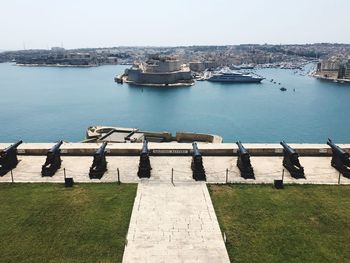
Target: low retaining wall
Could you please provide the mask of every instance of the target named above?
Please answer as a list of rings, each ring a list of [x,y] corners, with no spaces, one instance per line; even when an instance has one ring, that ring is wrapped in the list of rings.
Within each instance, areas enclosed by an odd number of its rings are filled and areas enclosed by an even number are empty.
[[[151,155],[162,156],[187,156],[191,154],[192,148],[192,143],[150,143],[148,144]],[[237,145],[232,143],[215,143],[211,144],[207,143],[198,143],[198,147],[203,156],[232,156],[236,155],[237,149]],[[64,143],[61,147],[62,155],[77,156],[84,156],[91,155],[102,145],[98,143]],[[302,156],[330,156],[332,153],[331,148],[325,144],[288,144],[293,148]],[[142,143],[123,143],[119,144],[115,143],[111,143],[107,145],[108,155],[117,156],[138,156],[142,147]],[[281,156],[283,153],[283,147],[279,144],[244,144],[245,148],[249,151],[252,156]],[[55,143],[23,143],[18,148],[18,155],[46,155],[47,152]],[[338,145],[350,153],[350,144],[338,144]],[[10,143],[0,143],[0,151],[10,145]]]

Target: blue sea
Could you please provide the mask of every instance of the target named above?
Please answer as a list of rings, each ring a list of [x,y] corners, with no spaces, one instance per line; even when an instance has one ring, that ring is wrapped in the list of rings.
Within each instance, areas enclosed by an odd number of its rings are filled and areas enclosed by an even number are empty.
[[[211,133],[221,135],[226,143],[238,140],[254,143],[273,143],[281,141],[304,143],[324,143],[329,136],[339,143],[350,143],[350,85],[322,81],[297,73],[293,70],[277,69],[262,69],[254,71],[267,79],[260,84],[224,84],[201,81],[190,87],[171,88],[143,87],[116,84],[113,79],[115,75],[123,72],[126,66],[117,65],[86,68],[21,67],[8,63],[1,63],[0,68],[0,122],[1,126],[0,142],[11,142],[21,139],[27,142],[51,142],[59,140],[74,141],[84,140],[86,128],[95,125],[102,125],[128,127],[136,127],[143,130],[176,132],[177,131],[189,131],[201,133]],[[279,90],[282,86],[288,89],[285,93]],[[275,79],[276,85],[269,80]]]

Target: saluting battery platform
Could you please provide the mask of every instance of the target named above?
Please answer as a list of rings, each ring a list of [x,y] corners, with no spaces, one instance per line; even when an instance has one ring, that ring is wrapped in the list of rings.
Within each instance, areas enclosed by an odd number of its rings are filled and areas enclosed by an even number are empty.
[[[281,145],[275,144],[263,144],[259,145],[249,144],[244,145],[239,141],[232,143],[201,143],[197,142],[189,143],[148,143],[147,139],[143,143],[125,144],[109,143],[107,148],[107,143],[64,143],[60,141],[54,144],[30,144],[19,142],[12,144],[0,144],[0,182],[7,182],[11,180],[17,182],[61,182],[66,176],[70,178],[74,177],[74,182],[96,182],[96,179],[106,182],[112,182],[120,179],[125,182],[137,182],[141,178],[155,180],[188,181],[205,181],[213,183],[235,182],[246,183],[270,183],[276,179],[284,178],[289,183],[339,183],[341,179],[350,184],[350,145],[337,145],[329,139],[326,144],[311,145],[293,144],[289,145],[282,140]]]

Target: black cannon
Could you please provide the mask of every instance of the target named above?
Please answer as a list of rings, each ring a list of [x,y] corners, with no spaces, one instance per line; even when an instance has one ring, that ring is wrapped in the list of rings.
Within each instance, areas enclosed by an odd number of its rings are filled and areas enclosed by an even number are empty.
[[[92,165],[90,168],[90,170],[89,175],[90,179],[101,179],[103,175],[107,170],[106,154],[106,150],[107,142],[104,142],[101,146],[96,152],[93,157],[94,157]]]
[[[249,153],[244,147],[240,141],[235,142],[238,146],[237,154],[238,154],[237,162],[237,166],[239,169],[241,173],[241,176],[246,179],[255,179],[253,168],[250,161],[250,155]]]
[[[13,169],[17,166],[18,162],[17,155],[17,148],[23,141],[21,140],[16,143],[13,144],[0,152],[0,176],[2,176],[9,172],[9,171]]]
[[[350,157],[349,153],[335,144],[333,143],[331,139],[328,139],[327,143],[332,149],[332,156],[331,165],[336,169],[344,176],[350,178]]]
[[[297,152],[287,144],[283,141],[280,144],[284,147],[283,154],[284,152],[283,166],[288,170],[292,177],[297,178],[305,178],[304,171],[304,167],[300,164],[299,160],[299,156]]]
[[[192,143],[193,149],[192,158],[191,167],[193,174],[193,179],[197,181],[206,181],[206,177],[204,168],[201,154],[199,150],[196,142],[194,142]]]
[[[151,168],[149,156],[148,143],[146,139],[143,143],[143,146],[141,150],[139,163],[138,176],[140,178],[150,178],[151,174]]]
[[[46,161],[45,162],[43,166],[42,164],[42,170],[41,172],[42,176],[53,176],[60,167],[62,162],[60,154],[61,152],[60,147],[63,143],[63,141],[60,141],[52,147],[47,153]]]

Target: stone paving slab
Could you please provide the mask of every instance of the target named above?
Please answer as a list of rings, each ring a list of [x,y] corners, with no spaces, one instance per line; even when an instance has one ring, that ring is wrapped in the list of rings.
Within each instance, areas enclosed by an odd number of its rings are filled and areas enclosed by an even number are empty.
[[[207,177],[207,182],[212,183],[226,183],[226,169],[228,169],[228,182],[235,183],[273,183],[274,179],[282,179],[282,171],[284,170],[284,183],[303,184],[338,184],[339,172],[331,166],[331,157],[300,157],[299,159],[301,164],[304,168],[306,179],[294,179],[290,174],[282,165],[283,157],[278,157],[251,157],[251,163],[254,168],[255,180],[251,179],[245,179],[240,176],[240,171],[236,165],[237,157],[203,157],[203,161]],[[341,176],[341,184],[350,184],[350,179]]]
[[[64,181],[63,168],[65,168],[67,177],[73,177],[76,182],[115,182],[119,179],[117,169],[119,169],[121,182],[130,183],[136,183],[140,181],[137,175],[139,161],[139,157],[135,156],[107,156],[108,170],[100,181],[96,179],[92,180],[89,179],[89,169],[92,163],[92,157],[84,156],[62,156],[62,166],[53,177],[41,177],[41,167],[45,160],[46,156],[19,156],[20,162],[13,172],[15,182],[44,182],[61,183]],[[283,157],[251,157],[251,162],[254,168],[256,180],[246,179],[242,178],[236,165],[237,157],[218,157],[203,156],[203,162],[207,177],[207,183],[226,183],[226,169],[228,169],[228,182],[239,183],[273,183],[273,179],[281,179],[283,167],[282,164]],[[159,157],[151,156],[150,160],[152,168],[150,181],[155,181],[170,182],[173,170],[174,182],[192,182],[191,157],[182,156],[172,157]],[[315,184],[337,184],[339,173],[330,165],[331,157],[300,157],[300,162],[304,166],[305,170],[306,179],[293,179],[285,169],[285,183],[293,183],[302,184],[306,183]],[[0,178],[0,182],[11,182],[10,172],[4,176]],[[341,184],[350,184],[350,179],[341,176]]]
[[[213,206],[205,183],[188,182],[184,183],[178,183],[174,185],[165,182],[142,180],[138,187],[127,237],[127,243],[123,258],[123,263],[140,262],[229,262],[228,256]]]

